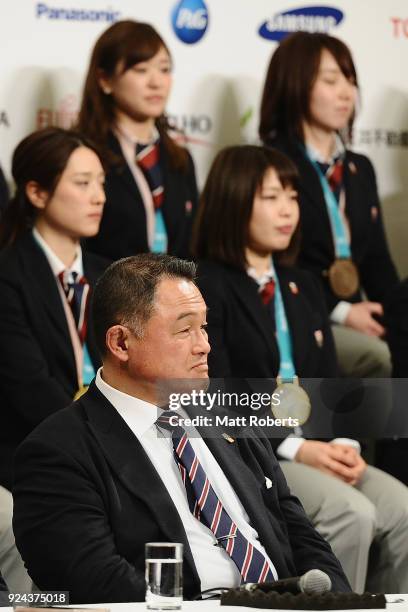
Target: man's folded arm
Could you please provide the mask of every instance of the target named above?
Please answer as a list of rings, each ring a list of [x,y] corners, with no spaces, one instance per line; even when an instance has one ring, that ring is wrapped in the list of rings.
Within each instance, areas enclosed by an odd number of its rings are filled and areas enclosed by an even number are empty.
[[[97,470],[91,475],[74,459],[51,442],[45,443],[31,438],[20,446],[15,458],[14,513],[13,524],[17,545],[30,575],[37,586],[43,590],[54,590],[69,591],[71,603],[87,603],[92,601],[91,593],[98,593],[99,602],[143,601],[145,587],[144,574],[117,552],[113,534],[108,521],[108,509],[97,485]],[[144,556],[143,546],[139,555]]]

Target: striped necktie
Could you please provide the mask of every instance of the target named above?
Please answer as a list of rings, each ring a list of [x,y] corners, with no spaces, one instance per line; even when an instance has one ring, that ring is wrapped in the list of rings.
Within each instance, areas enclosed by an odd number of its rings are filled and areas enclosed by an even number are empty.
[[[263,287],[260,291],[261,301],[262,299],[263,304],[267,305],[271,302],[274,297],[275,289],[275,284],[276,284],[274,279],[270,279]]]
[[[172,422],[178,422],[179,416],[176,412],[166,410],[156,422],[157,426],[171,431],[174,454],[174,458],[179,469],[183,483],[185,487],[190,510],[197,520],[201,522],[211,530],[217,540],[217,545],[223,548],[235,563],[241,575],[242,582],[260,582],[271,581],[275,580],[270,566],[264,555],[249,542],[231,518],[220,501],[202,467],[183,427],[179,425],[173,426],[169,421],[173,417]]]
[[[343,186],[343,171],[344,165],[342,156],[340,156],[330,164],[325,163],[317,162],[321,170],[326,177],[327,180],[332,191],[336,198],[339,203],[340,193]]]
[[[84,276],[79,277],[78,273],[64,270],[58,276],[60,282],[62,286],[75,321],[81,343],[84,344],[86,338],[90,288],[89,284]]]
[[[158,142],[148,145],[136,144],[136,162],[141,169],[151,190],[154,206],[157,211],[163,204],[164,192],[162,172],[160,164],[160,156],[159,143]]]

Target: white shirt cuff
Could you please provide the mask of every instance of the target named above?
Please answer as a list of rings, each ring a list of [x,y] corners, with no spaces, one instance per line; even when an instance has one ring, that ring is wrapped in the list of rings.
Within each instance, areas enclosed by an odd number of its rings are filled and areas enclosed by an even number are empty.
[[[356,440],[348,438],[336,438],[332,440],[331,439],[331,443],[335,443],[336,444],[349,446],[353,448],[360,454],[361,454],[361,447],[360,443]]]
[[[281,458],[293,461],[299,449],[305,440],[304,438],[298,437],[290,435],[277,447],[277,452]]]
[[[352,304],[346,301],[340,301],[335,307],[330,314],[330,318],[331,322],[339,324],[344,324],[345,320],[346,319],[351,308]]]

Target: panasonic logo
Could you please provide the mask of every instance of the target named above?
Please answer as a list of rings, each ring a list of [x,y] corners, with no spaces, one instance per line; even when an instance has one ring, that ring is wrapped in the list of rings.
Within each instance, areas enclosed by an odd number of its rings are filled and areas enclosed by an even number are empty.
[[[101,10],[92,10],[84,9],[52,7],[44,3],[36,3],[36,17],[40,19],[60,20],[77,21],[82,21],[103,22],[112,23],[116,21],[120,18],[120,12],[111,9]]]

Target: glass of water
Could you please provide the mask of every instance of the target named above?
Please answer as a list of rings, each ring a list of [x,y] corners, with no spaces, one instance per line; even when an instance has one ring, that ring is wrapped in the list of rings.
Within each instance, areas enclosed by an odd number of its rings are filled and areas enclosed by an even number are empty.
[[[183,544],[179,543],[146,543],[145,548],[145,554],[146,568],[145,572],[146,588],[146,595],[145,599],[148,609],[153,610],[177,610],[181,609],[182,599],[182,574],[183,552]]]

